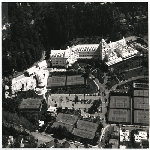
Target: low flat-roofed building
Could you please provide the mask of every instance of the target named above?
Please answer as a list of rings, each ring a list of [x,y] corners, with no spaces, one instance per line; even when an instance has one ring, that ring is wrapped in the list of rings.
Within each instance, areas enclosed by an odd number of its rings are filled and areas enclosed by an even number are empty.
[[[133,83],[133,87],[135,88],[144,89],[149,89],[149,84],[147,83]]]
[[[77,124],[77,128],[88,131],[92,131],[90,132],[95,131],[96,132],[98,125],[98,124],[86,121],[80,120],[78,120]]]
[[[130,141],[130,131],[129,130],[121,129],[120,127],[120,142],[129,141]]]
[[[138,134],[134,134],[135,143],[136,142],[142,142],[142,140],[147,140],[148,136],[147,138],[147,132],[145,131],[138,131]]]
[[[95,136],[95,132],[91,132],[79,129],[75,128],[74,127],[73,133],[74,135],[87,139],[85,138],[89,139],[93,139]]]
[[[54,122],[52,126],[51,127],[51,128],[55,128],[53,127],[58,128],[59,126],[63,127],[66,127],[67,130],[71,132],[72,132],[73,128],[73,125],[71,125],[59,122]]]
[[[133,101],[134,103],[134,109],[149,109],[149,98],[145,97],[134,97]]]
[[[149,95],[149,90],[134,90],[134,96],[141,96],[148,97]]]
[[[111,96],[110,99],[110,108],[130,108],[130,97],[128,96]]]
[[[35,99],[30,98],[26,99],[23,99],[19,107],[20,110],[22,111],[26,110],[30,110],[33,111],[31,110],[36,111],[41,111],[42,105],[42,99]]]
[[[56,118],[56,121],[59,122],[67,124],[73,125],[77,122],[78,116],[73,115],[69,114],[67,114],[59,113]]]
[[[111,122],[131,122],[131,115],[130,112],[131,114],[130,110],[124,109],[110,109],[109,112],[108,121]]]
[[[139,124],[144,124],[148,125],[149,123],[149,111],[141,110],[134,110],[134,123]]]

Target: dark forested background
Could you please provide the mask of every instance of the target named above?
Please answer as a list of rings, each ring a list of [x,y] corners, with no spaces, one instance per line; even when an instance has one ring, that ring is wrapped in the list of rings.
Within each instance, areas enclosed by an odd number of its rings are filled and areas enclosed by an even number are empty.
[[[44,51],[46,51],[46,59],[50,58],[49,57],[50,49],[65,49],[67,45],[71,46],[79,43],[84,44],[89,43],[98,44],[102,37],[108,40],[114,41],[118,40],[124,36],[126,37],[132,35],[144,35],[148,33],[148,23],[147,19],[142,20],[138,21],[136,16],[148,16],[148,3],[144,2],[134,3],[135,2],[125,3],[105,3],[95,2],[91,3],[75,2],[55,2],[51,3],[46,2],[42,3],[43,2],[37,3],[33,2],[29,3],[26,2],[22,3],[16,2],[18,3],[2,3],[2,69],[2,73],[3,77],[5,76],[12,75],[13,71],[21,72],[31,66],[35,62],[40,60]],[[124,24],[119,21],[126,18],[126,22]]]

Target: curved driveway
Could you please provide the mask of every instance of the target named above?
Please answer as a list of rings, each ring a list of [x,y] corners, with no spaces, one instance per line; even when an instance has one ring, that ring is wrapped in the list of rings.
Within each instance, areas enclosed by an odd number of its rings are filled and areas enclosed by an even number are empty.
[[[105,127],[104,127],[101,133],[100,139],[99,140],[99,144],[104,136],[105,132],[105,130],[110,126],[115,126],[117,124],[110,124],[112,125],[109,124]],[[98,147],[101,148],[103,147]]]
[[[146,78],[144,77],[148,78],[148,76],[143,76],[145,75],[141,76],[133,77],[129,79],[119,83],[119,84],[114,85],[109,91],[115,90],[117,87],[118,86],[124,84],[128,82],[142,78]]]
[[[112,87],[110,90],[106,89],[105,90],[105,85],[98,82],[100,81],[96,78],[94,79],[96,80],[93,80],[96,85],[98,87],[98,91],[99,89],[102,93],[102,91],[106,91],[107,94],[109,92],[116,89],[117,87],[118,86],[126,83],[131,81],[143,78],[146,78],[144,77],[148,78],[148,76],[143,76],[145,75],[141,76],[133,77],[127,80],[120,82]]]

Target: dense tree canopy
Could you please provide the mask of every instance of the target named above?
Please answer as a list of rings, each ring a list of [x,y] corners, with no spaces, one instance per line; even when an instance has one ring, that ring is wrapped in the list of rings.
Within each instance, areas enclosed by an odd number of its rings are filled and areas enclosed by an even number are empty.
[[[134,16],[144,14],[142,15],[146,15],[148,10],[147,3],[105,3],[95,2],[91,3],[77,2],[58,2],[60,3],[52,2],[41,2],[37,3],[33,2],[30,3],[26,2],[21,3],[17,2],[18,3],[2,3],[2,28],[3,26],[2,35],[2,50],[2,64],[3,76],[10,74],[14,71],[22,71],[26,69],[41,59],[43,51],[46,51],[46,58],[49,58],[49,54],[51,49],[59,49],[66,48],[66,45],[70,43],[73,44],[72,40],[77,44],[81,38],[85,38],[84,43],[82,44],[88,43],[94,37],[100,37],[109,38],[109,40],[114,41],[121,38],[131,31],[128,26],[128,24],[132,24],[134,23]],[[132,29],[132,32],[138,34],[143,32],[147,32],[147,28],[146,28],[144,23],[142,23],[142,27],[137,25],[136,31]],[[125,25],[120,24],[121,14],[125,15],[127,22],[127,24]],[[95,41],[98,45],[97,41],[100,41],[95,39]]]

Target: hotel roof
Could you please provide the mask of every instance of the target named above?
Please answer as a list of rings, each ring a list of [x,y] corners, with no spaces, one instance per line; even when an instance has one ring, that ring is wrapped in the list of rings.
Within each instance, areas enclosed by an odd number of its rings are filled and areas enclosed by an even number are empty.
[[[124,109],[110,109],[109,112],[108,121],[113,122],[130,122],[131,121],[131,117],[130,110]]]
[[[50,53],[51,57],[63,57],[66,50],[51,50],[51,55]]]
[[[81,51],[79,52],[84,51],[82,52],[87,51],[96,51],[99,45],[100,44],[83,44],[81,45],[77,45],[73,47],[75,50],[76,51]]]
[[[111,96],[110,101],[110,108],[130,108],[130,97],[128,96]]]
[[[138,83],[134,82],[133,85],[134,88],[147,89],[149,89],[149,84],[147,83]]]
[[[148,126],[149,122],[149,111],[141,110],[134,110],[134,123],[143,124],[147,124]]]
[[[126,141],[130,141],[130,131],[128,130],[124,130],[120,129],[120,142]]]

